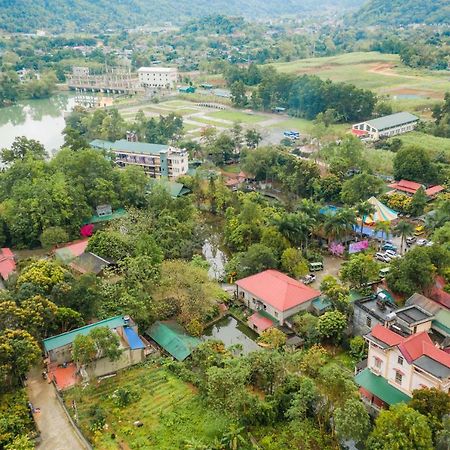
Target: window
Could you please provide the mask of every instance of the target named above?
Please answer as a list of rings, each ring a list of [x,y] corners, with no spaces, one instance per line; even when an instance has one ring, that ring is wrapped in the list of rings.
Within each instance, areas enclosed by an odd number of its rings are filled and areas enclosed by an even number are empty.
[[[366,325],[369,327],[371,327],[372,323],[372,320],[370,316],[367,316],[366,319]]]
[[[278,316],[278,312],[275,311],[274,313],[277,318]]]
[[[374,357],[374,360],[375,366],[377,369],[381,369],[382,361],[380,358],[376,357]]]
[[[400,356],[398,356],[398,363],[399,365],[403,365],[404,358]]]
[[[399,371],[396,371],[395,380],[396,383],[400,385],[401,385],[403,376]]]

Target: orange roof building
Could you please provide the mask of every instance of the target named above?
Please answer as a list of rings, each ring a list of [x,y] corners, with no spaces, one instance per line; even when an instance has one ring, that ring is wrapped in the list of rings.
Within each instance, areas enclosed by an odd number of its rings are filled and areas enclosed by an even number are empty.
[[[0,276],[3,280],[7,280],[12,273],[16,271],[16,264],[14,254],[11,249],[7,248],[0,248]]]
[[[236,282],[238,297],[251,309],[255,311],[263,311],[271,317],[282,325],[287,318],[302,310],[309,309],[313,300],[320,296],[320,292],[276,270],[269,269],[260,273],[247,277]]]

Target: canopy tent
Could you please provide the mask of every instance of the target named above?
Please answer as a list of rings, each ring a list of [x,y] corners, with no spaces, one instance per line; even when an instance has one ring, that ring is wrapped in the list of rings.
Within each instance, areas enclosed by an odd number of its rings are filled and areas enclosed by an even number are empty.
[[[368,201],[375,209],[374,213],[363,218],[365,224],[369,225],[373,225],[380,222],[387,222],[389,223],[398,218],[398,213],[392,209],[382,203],[375,197],[371,197]]]

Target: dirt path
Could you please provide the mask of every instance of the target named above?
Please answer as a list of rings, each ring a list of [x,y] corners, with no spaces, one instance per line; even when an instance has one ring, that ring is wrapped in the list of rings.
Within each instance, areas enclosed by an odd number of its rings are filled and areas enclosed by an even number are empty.
[[[58,401],[56,395],[53,385],[42,379],[41,371],[41,367],[36,367],[29,373],[27,391],[31,402],[35,408],[40,408],[40,413],[35,414],[36,423],[41,433],[42,441],[37,449],[46,450],[86,450],[86,447],[82,444],[67,418],[65,413]]]

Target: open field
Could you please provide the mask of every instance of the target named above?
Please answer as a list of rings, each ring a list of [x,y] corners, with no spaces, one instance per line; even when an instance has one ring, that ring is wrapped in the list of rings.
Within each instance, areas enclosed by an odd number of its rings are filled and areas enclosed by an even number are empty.
[[[442,153],[446,155],[447,160],[450,161],[450,139],[438,137],[416,131],[415,132],[407,133],[397,137],[403,141],[403,145],[417,145],[424,148],[428,151],[434,156]]]
[[[279,117],[281,120],[270,125],[270,128],[274,129],[298,131],[303,134],[309,134],[313,133],[315,125],[313,121],[305,119],[299,118],[287,118],[284,116]],[[350,130],[351,126],[346,124],[340,124],[336,125],[332,125],[328,128],[332,131],[338,134]]]
[[[445,92],[450,90],[450,78],[447,72],[441,71],[416,70],[403,66],[398,55],[384,54],[376,52],[357,52],[329,57],[312,58],[285,63],[273,64],[278,70],[285,73],[306,74],[315,74],[324,79],[328,78],[334,81],[352,83],[359,87],[373,90],[379,94],[388,95],[392,98],[392,102],[395,109],[404,109],[421,110],[443,98]]]
[[[193,387],[175,377],[163,369],[148,365],[119,372],[116,377],[101,381],[101,385],[92,385],[83,390],[78,387],[66,392],[64,399],[71,411],[72,399],[76,401],[80,427],[85,435],[95,440],[94,448],[104,450],[121,449],[142,449],[171,450],[184,448],[184,441],[192,439],[208,442],[222,435],[228,426],[227,420],[221,415],[207,409],[201,402]],[[117,388],[129,390],[140,394],[140,398],[136,399],[126,406],[119,407],[112,396]],[[91,430],[92,409],[100,406],[106,416],[107,428],[95,433]],[[138,428],[132,424],[139,419],[144,425]],[[115,439],[111,438],[114,433]]]
[[[237,111],[226,110],[224,111],[219,111],[207,114],[212,118],[217,118],[227,120],[234,122],[241,122],[247,124],[254,124],[262,121],[267,120],[267,117],[260,115],[256,114]]]

